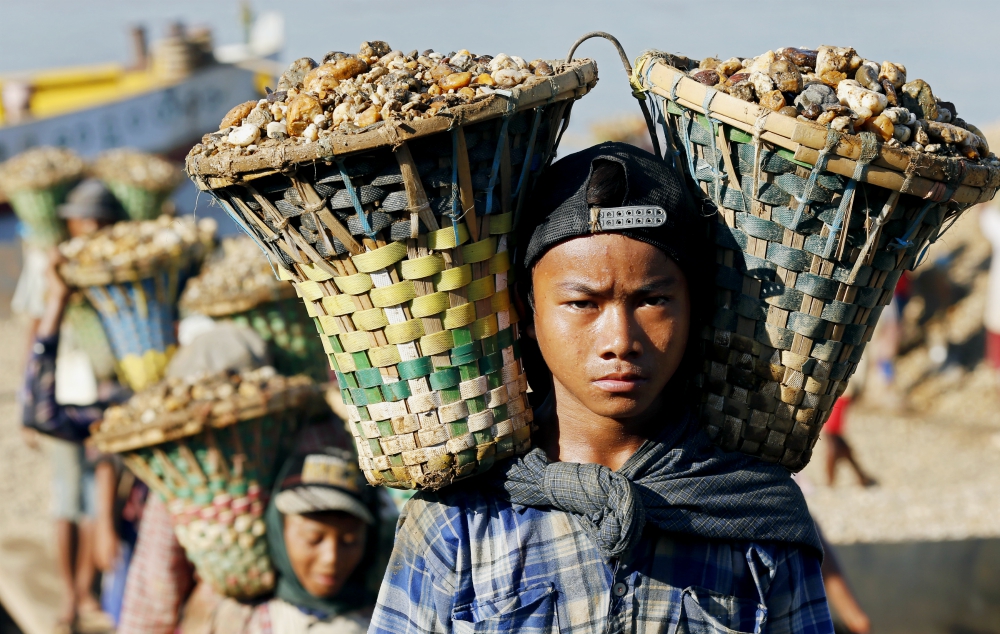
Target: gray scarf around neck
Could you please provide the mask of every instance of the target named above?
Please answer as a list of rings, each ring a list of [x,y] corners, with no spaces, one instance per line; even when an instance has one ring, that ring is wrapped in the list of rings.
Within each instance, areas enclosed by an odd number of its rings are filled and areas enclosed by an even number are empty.
[[[785,468],[740,453],[726,452],[713,445],[697,424],[696,416],[690,413],[674,418],[656,441],[647,441],[617,472],[598,464],[549,462],[543,450],[536,448],[527,454],[496,466],[489,477],[492,488],[511,503],[533,507],[552,507],[576,516],[606,558],[625,557],[638,541],[648,520],[663,531],[712,539],[785,542],[812,548],[822,557],[820,538],[802,493]]]

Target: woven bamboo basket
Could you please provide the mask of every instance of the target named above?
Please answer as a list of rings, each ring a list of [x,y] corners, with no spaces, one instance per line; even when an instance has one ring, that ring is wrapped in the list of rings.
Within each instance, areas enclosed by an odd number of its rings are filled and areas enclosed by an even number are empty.
[[[274,278],[271,268],[252,241],[244,236],[223,241],[221,257],[209,258],[203,266],[200,275],[188,284],[180,300],[181,315],[198,314],[218,319],[226,319],[251,328],[257,332],[268,345],[273,365],[278,372],[285,375],[305,374],[319,382],[327,382],[330,365],[320,340],[312,334],[320,326],[317,319],[310,316],[301,301],[297,299],[292,285]]]
[[[96,158],[91,169],[95,176],[101,179],[122,205],[131,220],[151,220],[162,214],[163,204],[183,178],[178,168],[173,164],[157,156],[127,149],[115,149],[104,153]]]
[[[815,124],[782,115],[716,91],[688,77],[682,72],[698,65],[684,58],[653,52],[640,58],[635,74],[659,111],[667,141],[666,158],[683,167],[718,208],[715,242],[717,247],[717,306],[713,322],[703,335],[706,362],[698,380],[703,396],[702,419],[710,435],[725,449],[741,451],[798,471],[809,461],[815,443],[837,397],[843,393],[903,270],[915,266],[928,244],[935,240],[970,206],[991,200],[1000,184],[1000,170],[966,161],[880,146],[872,134],[842,135]]]
[[[201,577],[223,595],[239,599],[250,599],[274,589],[275,575],[269,558],[263,516],[278,467],[300,422],[322,407],[322,395],[313,381],[301,376],[289,378],[281,387],[250,395],[239,391],[225,399],[201,400],[181,409],[107,429],[103,423],[96,424],[91,440],[102,452],[122,454],[125,464],[152,489],[166,500],[178,540]]]
[[[118,265],[103,263],[84,264],[71,260],[60,266],[60,273],[69,285],[81,289],[98,312],[118,363],[121,376],[132,390],[138,391],[159,381],[177,346],[174,323],[178,317],[177,302],[185,283],[199,268],[214,231],[214,226],[203,230],[198,242],[178,245],[168,253],[153,257],[133,257]]]
[[[84,170],[84,161],[69,149],[42,147],[29,150],[0,165],[0,184],[23,227],[23,237],[26,242],[41,248],[54,246],[66,238],[65,222],[57,216],[57,208],[64,200],[71,187],[82,177]]]
[[[438,116],[402,123],[384,122],[354,134],[330,134],[315,143],[262,148],[251,154],[228,150],[209,156],[194,152],[187,157],[187,172],[202,190],[211,191],[232,216],[280,266],[279,275],[291,281],[320,326],[322,343],[338,378],[358,448],[361,467],[372,485],[433,489],[489,468],[496,459],[528,451],[531,416],[525,397],[527,386],[518,348],[517,316],[508,296],[509,233],[539,168],[551,161],[572,104],[597,82],[596,66],[587,59],[569,63],[552,63],[555,74],[536,83],[497,93],[470,104],[446,108]]]

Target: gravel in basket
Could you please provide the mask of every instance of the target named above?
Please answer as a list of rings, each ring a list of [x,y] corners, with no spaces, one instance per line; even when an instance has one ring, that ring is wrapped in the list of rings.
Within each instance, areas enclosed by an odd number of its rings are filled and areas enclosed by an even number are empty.
[[[333,52],[319,68],[310,59],[294,63],[268,101],[277,108],[253,103],[227,117],[227,128],[206,138],[188,154],[186,169],[201,189],[210,191],[294,286],[320,327],[320,339],[342,389],[363,470],[371,483],[401,488],[436,488],[489,468],[495,460],[529,449],[531,414],[524,396],[527,388],[518,346],[517,316],[508,297],[509,233],[539,169],[552,159],[572,104],[596,83],[596,66],[588,60],[528,63],[502,54],[492,58],[468,53],[405,55],[375,42],[364,44],[356,57]],[[359,102],[346,100],[354,89],[372,104],[349,120],[340,118]],[[283,117],[266,126],[275,136],[265,139],[245,126],[259,125],[269,116]],[[297,110],[306,102],[317,102],[311,131]],[[330,82],[321,79],[348,67],[367,71]],[[378,120],[366,119],[377,100],[384,104]],[[391,103],[398,96],[414,106],[393,110]],[[500,81],[517,78],[508,91]],[[255,134],[253,144],[237,144]]]
[[[180,299],[181,314],[199,314],[218,319],[227,319],[252,328],[267,342],[274,367],[284,375],[305,374],[320,382],[328,381],[330,365],[316,332],[320,327],[317,319],[309,315],[304,305],[296,296],[292,285],[277,278],[267,259],[249,236],[226,238],[214,255],[206,260],[198,276],[189,281]]]
[[[636,73],[656,108],[667,140],[666,158],[685,170],[717,208],[715,234],[717,249],[715,320],[702,335],[706,359],[699,381],[703,402],[702,419],[710,435],[725,449],[742,451],[799,470],[810,460],[812,449],[836,398],[841,395],[903,270],[915,266],[928,244],[934,241],[971,205],[991,200],[1000,184],[1000,173],[992,153],[973,160],[889,144],[872,131],[854,135],[779,113],[723,93],[692,78],[699,64],[686,58],[653,52],[641,58]]]
[[[224,374],[188,379],[168,379],[134,395],[125,405],[108,408],[104,420],[93,425],[91,442],[102,451],[121,454],[127,466],[154,491],[166,500],[178,540],[200,576],[223,595],[246,600],[273,590],[275,578],[267,547],[264,513],[279,463],[301,421],[324,410],[320,389],[304,376],[286,377],[267,367],[239,374]]]
[[[41,248],[54,246],[66,238],[65,222],[57,216],[57,208],[64,200],[72,186],[83,177],[85,166],[83,160],[71,150],[51,147],[40,147],[23,152],[0,165],[0,189],[4,192],[25,230],[24,240]]]
[[[120,222],[88,236],[75,238],[61,244],[59,248],[66,261],[60,268],[60,273],[69,285],[82,289],[100,316],[123,376],[133,390],[140,390],[160,380],[166,366],[176,347],[174,322],[177,318],[177,301],[186,281],[197,271],[206,250],[210,247],[216,228],[214,220],[206,219],[196,222],[190,218],[173,219],[164,217],[156,220]]]

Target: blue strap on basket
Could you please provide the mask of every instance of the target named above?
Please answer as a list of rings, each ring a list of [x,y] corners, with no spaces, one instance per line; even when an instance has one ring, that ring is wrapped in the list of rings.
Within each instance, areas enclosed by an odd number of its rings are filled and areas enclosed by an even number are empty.
[[[833,149],[840,141],[842,133],[827,127],[827,139],[824,147],[818,154],[817,160],[811,172],[801,197],[796,199],[798,203],[795,215],[792,220],[789,228],[796,231],[806,207],[809,203],[820,173],[825,170],[831,153]]]
[[[367,213],[363,208],[362,204],[346,170],[343,159],[339,158],[336,161],[344,184],[346,188],[352,204],[356,212],[361,223],[363,232],[372,240],[376,240],[376,235],[371,226]]]
[[[912,240],[924,218],[932,206],[938,203],[945,203],[950,200],[961,183],[966,167],[965,161],[959,161],[953,174],[949,177],[947,186],[939,182],[925,197],[928,201],[914,219],[902,237],[898,237],[889,245],[889,249],[902,250],[915,246]],[[923,248],[917,258],[912,268],[916,268],[923,260],[930,246],[960,217],[956,216],[944,229],[939,228]],[[912,162],[907,171],[907,178],[902,189],[906,188],[912,176],[911,170],[915,168]]]
[[[452,160],[451,199],[450,212],[445,212],[451,219],[456,245],[459,245],[459,222],[463,216],[460,206],[460,188],[458,174],[458,146],[459,142],[458,135],[459,128],[454,128],[451,133],[452,145]]]
[[[527,184],[528,175],[531,170],[531,165],[534,157],[533,153],[541,118],[545,105],[539,105],[535,110],[535,117],[531,128],[527,145],[525,151],[525,155],[520,176],[515,190],[512,196],[517,200],[517,205],[514,212],[514,226],[518,226],[519,222],[523,198],[520,194],[522,190]]]
[[[834,247],[840,237],[840,233],[847,230],[846,224],[849,223],[849,213],[852,207],[854,195],[858,182],[863,179],[871,163],[879,153],[880,145],[874,133],[863,131],[860,135],[862,142],[862,149],[852,176],[843,193],[834,221],[830,226],[830,230],[822,255],[823,259],[829,259],[833,252]]]
[[[265,256],[275,278],[278,280],[279,276],[272,261],[272,255],[269,250],[265,247],[258,235],[256,230],[252,229],[246,222],[241,215],[236,212],[231,203],[222,196],[217,195],[212,198],[218,201],[227,213],[237,224],[255,243]]]
[[[492,163],[487,191],[485,214],[491,214],[493,210],[493,201],[494,193],[497,177],[499,173],[503,150],[506,145],[510,116],[504,116],[500,131],[498,137],[497,145]]]
[[[710,144],[712,159],[709,165],[711,170],[713,181],[715,188],[715,195],[713,199],[717,206],[722,206],[722,196],[721,189],[723,182],[728,181],[728,176],[719,170],[719,166],[720,156],[718,150],[716,141],[717,131],[716,125],[722,125],[721,122],[712,118],[710,108],[711,104],[718,92],[712,88],[708,87],[702,105],[706,121],[708,122],[710,135]]]

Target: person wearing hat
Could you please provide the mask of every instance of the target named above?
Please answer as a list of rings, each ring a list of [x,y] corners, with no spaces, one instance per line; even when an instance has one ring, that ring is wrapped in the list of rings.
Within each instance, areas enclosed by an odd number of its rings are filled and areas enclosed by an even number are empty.
[[[518,230],[516,259],[526,317],[525,363],[535,402],[534,450],[496,465],[485,474],[435,492],[420,491],[405,508],[369,632],[400,634],[410,632],[715,632],[824,633],[833,631],[820,570],[822,547],[801,492],[783,467],[714,446],[699,425],[692,379],[702,363],[699,350],[702,327],[709,322],[714,295],[714,247],[710,239],[710,209],[688,194],[683,176],[660,158],[623,143],[604,143],[559,160],[540,175]]]
[[[296,437],[294,450],[278,471],[265,517],[269,552],[277,577],[274,594],[250,603],[222,597],[208,584],[197,581],[174,532],[165,502],[158,496],[150,496],[147,502],[127,583],[119,631],[135,634],[354,634],[365,633],[391,547],[395,508],[385,492],[368,486],[358,466],[347,431],[331,410],[324,410],[307,423]],[[181,346],[167,367],[167,376],[190,377],[228,371],[245,371],[268,364],[266,344],[251,328],[224,322],[190,322],[182,331]]]
[[[109,615],[103,612],[92,590],[96,569],[109,570],[115,563],[118,538],[113,510],[117,475],[115,465],[84,446],[90,423],[100,419],[106,406],[124,395],[116,380],[113,355],[95,311],[80,297],[73,295],[58,274],[59,254],[54,248],[48,257],[40,293],[46,300],[35,331],[30,335],[30,351],[20,400],[26,440],[33,449],[39,446],[38,434],[44,435],[52,472],[52,504],[60,578],[63,586],[63,604],[57,619],[60,628],[104,632],[114,625]],[[99,181],[91,179],[78,184],[57,211],[66,222],[71,237],[89,234],[119,219],[120,207],[112,195]]]

